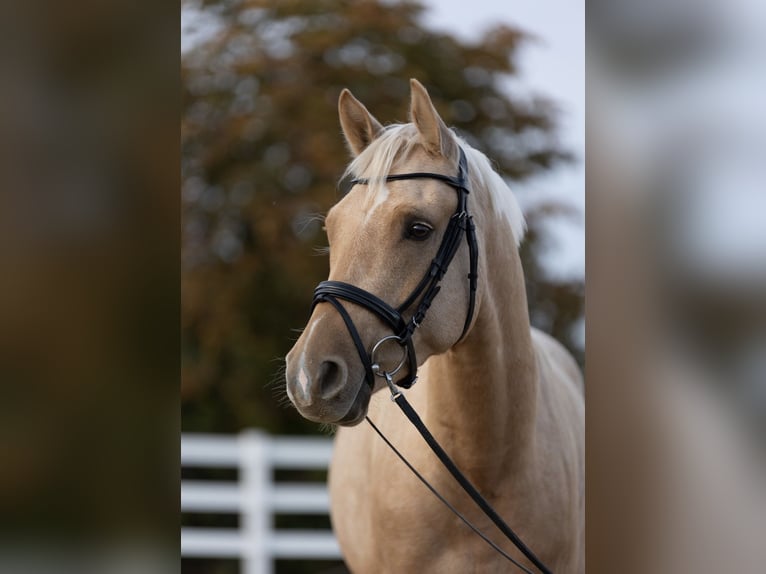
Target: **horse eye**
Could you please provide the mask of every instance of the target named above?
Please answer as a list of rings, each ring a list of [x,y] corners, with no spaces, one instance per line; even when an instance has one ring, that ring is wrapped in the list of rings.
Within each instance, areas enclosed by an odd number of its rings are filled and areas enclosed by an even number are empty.
[[[407,232],[407,236],[408,238],[420,241],[425,240],[429,236],[433,229],[430,225],[422,222],[417,222],[410,225]]]

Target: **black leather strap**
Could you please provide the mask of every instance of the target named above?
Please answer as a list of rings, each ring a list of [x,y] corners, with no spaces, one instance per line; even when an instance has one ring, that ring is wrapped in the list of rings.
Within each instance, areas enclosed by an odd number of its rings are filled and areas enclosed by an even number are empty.
[[[403,331],[405,324],[400,312],[390,306],[384,301],[367,291],[348,283],[337,281],[323,281],[315,288],[313,307],[319,302],[326,299],[327,296],[338,297],[357,304],[374,313],[396,332]]]
[[[434,179],[442,181],[453,187],[464,191],[468,194],[467,179],[467,160],[463,150],[460,146],[459,150],[458,167],[458,176],[454,177],[442,174],[427,172],[415,172],[400,174],[389,175],[385,177],[385,181],[395,181],[415,179]],[[372,178],[355,178],[350,181],[351,185],[358,184],[368,185]]]
[[[442,181],[455,188],[464,189],[465,183],[463,180],[458,177],[454,177],[441,174],[426,172],[415,172],[411,173],[390,175],[385,177],[385,182],[418,179],[434,179]],[[353,178],[350,183],[352,184],[361,184],[365,185],[370,183],[371,178]]]
[[[524,543],[515,532],[511,529],[473,485],[460,471],[450,457],[433,436],[402,393],[397,393],[393,399],[405,415],[416,428],[443,465],[483,512],[512,543],[544,574],[552,574],[550,570]]]
[[[351,336],[365,370],[365,380],[374,382],[374,375],[370,358],[358,332],[348,313],[342,305],[334,297],[326,296],[320,300],[330,303],[338,312],[342,318]]]
[[[469,280],[469,305],[463,330],[459,340],[464,338],[470,327],[475,309],[475,302],[478,283],[478,246],[475,231],[475,225],[471,216],[468,216],[467,223],[466,237],[468,242],[470,267],[468,278]]]
[[[371,427],[394,453],[409,469],[428,490],[433,494],[454,514],[468,527],[496,551],[509,561],[527,574],[532,574],[534,573],[516,560],[486,535],[477,527],[472,523],[453,505],[425,479],[425,478],[401,453],[387,437],[382,432],[369,417],[364,417]]]

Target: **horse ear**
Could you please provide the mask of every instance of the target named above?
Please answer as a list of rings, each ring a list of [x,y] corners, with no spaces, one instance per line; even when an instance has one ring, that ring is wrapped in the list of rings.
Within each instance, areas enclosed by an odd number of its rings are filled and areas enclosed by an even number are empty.
[[[359,155],[379,134],[383,129],[382,125],[372,116],[363,104],[356,99],[348,89],[343,89],[340,95],[338,104],[339,116],[342,130],[348,146],[354,156]]]
[[[410,118],[417,128],[426,149],[429,153],[436,155],[448,155],[447,147],[451,141],[448,129],[436,110],[424,86],[415,79],[410,79],[411,95]]]

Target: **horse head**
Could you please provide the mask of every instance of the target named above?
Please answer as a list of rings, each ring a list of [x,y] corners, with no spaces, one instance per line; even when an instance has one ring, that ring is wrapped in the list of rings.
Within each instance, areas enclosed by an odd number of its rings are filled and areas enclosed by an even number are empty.
[[[430,289],[419,287],[434,269],[434,259],[443,249],[444,238],[457,224],[465,234],[471,220],[450,224],[461,211],[461,193],[468,195],[467,182],[455,181],[466,165],[460,142],[442,121],[424,87],[415,80],[411,81],[410,123],[383,127],[347,89],[339,97],[339,116],[345,140],[354,159],[345,171],[356,181],[349,193],[328,212],[325,223],[330,250],[330,283],[353,286],[383,302],[384,306],[401,311],[400,319],[411,327],[408,344],[380,344],[371,358],[377,373],[396,371],[395,383],[415,374],[410,372],[432,355],[445,352],[461,338],[469,326],[473,304],[469,276],[474,258],[469,242],[457,242],[444,270],[435,269],[439,284],[427,306],[429,318],[421,323],[412,320]],[[372,392],[386,386],[383,377],[370,377],[370,361],[365,368],[364,352],[369,353],[384,337],[403,334],[357,300],[333,304],[315,298],[315,306],[304,331],[286,358],[287,395],[303,416],[316,422],[355,425],[364,419]],[[417,361],[397,371],[395,366],[406,363],[407,354]]]

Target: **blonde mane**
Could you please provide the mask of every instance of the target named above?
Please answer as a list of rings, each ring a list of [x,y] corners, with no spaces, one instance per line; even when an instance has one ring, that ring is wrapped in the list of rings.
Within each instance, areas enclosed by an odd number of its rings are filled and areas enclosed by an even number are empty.
[[[414,124],[391,124],[359,155],[352,161],[344,172],[343,177],[371,177],[368,187],[370,193],[387,195],[385,177],[389,174],[397,156],[406,154],[419,143],[418,133]],[[479,190],[485,190],[489,195],[490,203],[495,214],[506,220],[510,227],[517,245],[521,243],[526,230],[526,223],[518,201],[501,176],[493,170],[489,160],[483,153],[473,148],[464,140],[453,133],[454,141],[464,150],[468,164],[470,190],[474,193]]]

